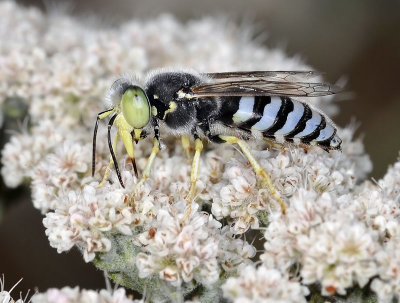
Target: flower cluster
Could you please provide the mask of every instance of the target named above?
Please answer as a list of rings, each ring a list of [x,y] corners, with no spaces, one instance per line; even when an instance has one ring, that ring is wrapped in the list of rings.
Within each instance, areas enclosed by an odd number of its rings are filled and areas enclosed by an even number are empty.
[[[239,277],[235,278],[229,278],[222,287],[225,297],[235,302],[252,302],[259,303],[268,301],[273,302],[307,302],[305,298],[309,293],[308,289],[300,284],[298,281],[291,281],[279,271],[275,269],[268,269],[264,267],[260,267],[256,269],[252,266],[246,266],[241,272]]]
[[[284,271],[291,271],[294,265],[301,264],[300,275],[304,284],[322,284],[322,295],[346,294],[346,290],[357,284],[361,289],[371,281],[371,287],[382,302],[391,300],[394,296],[398,296],[399,284],[398,280],[399,260],[396,248],[399,244],[399,197],[396,190],[384,190],[387,185],[384,181],[388,179],[399,183],[398,162],[379,183],[383,187],[367,182],[359,187],[353,193],[341,194],[334,192],[320,194],[314,191],[300,189],[290,200],[290,208],[285,216],[270,216],[271,222],[268,226],[265,233],[266,241],[264,245],[265,251],[261,256],[264,266],[278,268]]]
[[[191,165],[177,138],[167,135],[160,129],[163,148],[155,160],[150,177],[140,188],[136,188],[138,181],[121,145],[115,148],[125,189],[121,186],[112,166],[107,180],[101,183],[109,162],[106,127],[101,120],[97,136],[96,162],[93,178],[90,170],[93,130],[96,114],[107,108],[101,101],[110,85],[122,72],[133,71],[140,80],[149,69],[163,66],[180,65],[206,72],[233,70],[310,70],[297,58],[289,58],[280,50],[267,49],[251,40],[248,31],[224,21],[207,18],[182,25],[169,15],[146,21],[130,21],[113,28],[91,26],[63,14],[44,14],[35,9],[18,7],[14,2],[0,2],[0,40],[5,42],[0,45],[0,108],[15,98],[27,106],[29,120],[24,129],[13,135],[2,151],[2,175],[7,186],[15,187],[26,182],[31,182],[33,205],[45,215],[43,222],[50,245],[62,253],[76,246],[82,251],[85,261],[92,262],[120,284],[145,294],[151,301],[182,301],[191,299],[214,303],[216,297],[238,302],[285,301],[305,301],[312,296],[348,295],[361,288],[384,303],[400,296],[400,224],[399,215],[400,161],[390,168],[386,176],[375,184],[364,180],[372,166],[360,140],[353,139],[354,127],[339,129],[343,150],[328,153],[318,148],[303,149],[292,145],[269,148],[267,143],[250,142],[251,152],[269,174],[276,189],[287,205],[287,213],[283,215],[265,187],[260,184],[250,165],[240,152],[227,145],[206,144],[200,162],[195,203],[187,204],[186,197],[189,190]],[[38,295],[31,302],[44,302],[50,296],[62,297],[74,302],[95,300],[129,302],[122,290],[107,294],[86,292],[75,289],[61,289]],[[136,162],[139,172],[143,172],[152,147],[152,140],[144,140],[135,145]],[[314,98],[313,103],[331,114],[336,109],[329,96],[323,103],[321,98]],[[263,247],[260,256],[256,256],[256,247]]]
[[[371,168],[371,164],[368,157],[364,153],[362,145],[359,140],[352,142],[353,130],[349,128],[341,131],[344,147],[342,152],[332,152],[328,154],[321,150],[314,150],[310,152],[288,146],[286,150],[260,150],[256,146],[253,152],[259,157],[260,161],[272,177],[275,186],[286,199],[290,198],[302,188],[309,189],[316,193],[333,192],[344,194],[348,193],[356,187],[356,179],[364,178]],[[261,220],[265,219],[265,212],[269,210],[274,200],[268,200],[268,190],[256,186],[256,180],[252,168],[244,162],[232,161],[227,164],[219,183],[215,185],[217,192],[213,197],[212,212],[216,218],[226,218],[233,222],[232,229],[236,234],[244,233],[250,228],[258,228]]]
[[[144,278],[150,276],[155,273],[159,273],[160,277],[177,285],[181,285],[181,279],[185,282],[189,282],[194,278],[199,281],[206,284],[214,284],[218,279],[219,272],[217,259],[218,247],[218,239],[212,232],[220,227],[221,224],[208,215],[196,212],[186,220],[184,224],[181,224],[184,216],[184,211],[179,215],[174,214],[161,208],[157,215],[156,225],[146,232],[138,235],[136,240],[139,246],[143,246],[143,252],[138,253],[136,262],[139,272],[139,277]]]
[[[104,290],[100,290],[99,292],[91,290],[79,289],[79,287],[69,288],[71,287],[65,287],[61,289],[49,289],[44,293],[39,293],[32,296],[31,301],[33,303],[63,302],[86,303],[94,303],[98,302],[107,303],[140,303],[144,300],[135,300],[126,295],[125,289],[121,288],[117,289],[113,291]]]
[[[77,287],[72,288],[70,287],[65,287],[61,289],[52,288],[43,293],[36,293],[28,299],[29,293],[23,298],[16,300],[13,299],[11,295],[12,289],[9,291],[4,290],[4,277],[0,281],[0,302],[5,303],[43,303],[60,302],[83,303],[139,303],[144,301],[142,300],[135,300],[130,296],[126,295],[125,289],[119,288],[111,291],[103,289],[99,291],[80,289]]]

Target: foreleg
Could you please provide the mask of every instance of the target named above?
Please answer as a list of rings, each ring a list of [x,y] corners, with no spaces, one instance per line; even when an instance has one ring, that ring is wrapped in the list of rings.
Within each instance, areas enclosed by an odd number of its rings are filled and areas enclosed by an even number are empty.
[[[92,176],[94,176],[95,169],[95,165],[96,147],[96,140],[97,136],[98,124],[99,120],[101,120],[107,117],[115,111],[114,109],[110,109],[110,110],[105,111],[98,114],[97,115],[95,126],[93,134],[92,151]]]
[[[113,159],[111,155],[110,154],[109,162],[108,164],[102,180],[98,185],[97,187],[100,188],[104,185],[108,178],[109,174],[111,170],[111,166],[113,165]],[[117,143],[119,138],[119,134],[117,132],[117,135],[115,137],[112,148],[114,150],[116,150]]]

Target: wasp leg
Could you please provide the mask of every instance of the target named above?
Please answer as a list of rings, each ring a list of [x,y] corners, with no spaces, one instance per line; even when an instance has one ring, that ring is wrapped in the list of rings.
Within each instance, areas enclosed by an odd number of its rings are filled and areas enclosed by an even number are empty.
[[[185,153],[188,159],[190,159],[190,140],[188,136],[182,136],[181,139],[182,146]]]
[[[269,149],[278,149],[285,152],[286,148],[283,144],[277,143],[272,140],[264,138],[263,140],[267,143]]]
[[[123,142],[125,148],[128,155],[131,159],[134,159],[134,149],[132,135],[133,128],[129,125],[125,119],[122,114],[119,114],[115,120],[115,124],[118,128],[118,132]]]
[[[245,141],[233,136],[220,136],[220,138],[228,143],[233,144],[237,144],[241,149],[243,153],[248,159],[254,170],[258,176],[260,176],[265,183],[270,193],[279,204],[280,204],[283,215],[286,211],[286,205],[281,199],[270,178],[268,175],[253,156],[250,151],[249,147]]]
[[[97,188],[99,188],[103,187],[108,178],[109,175],[111,170],[111,166],[113,165],[113,158],[114,157],[110,156],[108,165],[105,172],[102,180],[97,186]],[[117,143],[119,139],[119,135],[117,132],[117,135],[116,135],[112,146],[113,150],[116,150]]]
[[[115,125],[116,125],[118,129],[118,133],[124,145],[126,151],[132,163],[135,172],[135,176],[137,174],[137,170],[135,170],[135,163],[134,148],[133,143],[132,132],[134,129],[129,125],[121,113],[116,117],[115,121]],[[122,179],[121,178],[120,182],[123,187],[122,181]]]
[[[134,201],[134,197],[140,188],[149,177],[150,176],[150,172],[154,162],[156,156],[160,150],[161,148],[159,137],[159,126],[157,122],[156,120],[154,125],[154,133],[155,135],[153,143],[153,147],[151,153],[149,157],[141,179],[136,186],[129,199],[129,203]]]
[[[306,153],[310,151],[312,148],[313,147],[309,144],[301,143],[297,145],[301,148],[303,148],[303,149]]]
[[[156,156],[160,150],[160,146],[158,138],[154,138],[153,147],[151,153],[149,157],[141,179],[136,186],[131,196],[130,197],[129,201],[133,201],[133,199],[136,194],[140,188],[149,177],[150,176],[150,172],[154,162]]]
[[[111,129],[114,123],[114,122],[118,116],[116,115],[114,115],[110,120],[108,126],[108,142],[109,148],[114,165],[117,175],[119,181],[122,187],[124,188],[124,186],[120,172],[118,164],[114,151],[111,141]]]
[[[191,203],[195,195],[195,187],[197,180],[199,168],[200,160],[200,156],[203,149],[203,144],[201,140],[201,139],[196,136],[195,143],[195,152],[192,164],[191,173],[191,184],[190,188],[189,193],[186,199],[188,203]]]
[[[97,136],[98,124],[99,120],[101,120],[107,117],[111,114],[114,113],[115,109],[114,108],[109,110],[108,110],[98,113],[97,116],[94,130],[93,134],[92,153],[92,177],[94,176],[95,168],[95,164],[96,146],[96,140]]]
[[[137,168],[135,158],[130,158],[131,162],[135,175],[135,176],[138,180],[139,177]]]
[[[200,160],[200,156],[203,149],[203,144],[200,138],[195,134],[195,152],[192,164],[191,173],[191,184],[190,189],[188,195],[186,199],[187,207],[185,214],[181,222],[185,222],[188,217],[190,216],[192,208],[191,209],[191,204],[194,198],[196,193],[195,190],[195,186],[197,181],[199,168]]]
[[[133,130],[131,133],[132,139],[134,139],[135,143],[138,143],[138,141],[146,138],[147,136],[147,132],[144,130],[142,130],[140,134],[140,136],[139,140],[135,137],[135,133]],[[135,158],[130,158],[133,168],[136,178],[139,179],[139,176],[136,164],[136,162]]]

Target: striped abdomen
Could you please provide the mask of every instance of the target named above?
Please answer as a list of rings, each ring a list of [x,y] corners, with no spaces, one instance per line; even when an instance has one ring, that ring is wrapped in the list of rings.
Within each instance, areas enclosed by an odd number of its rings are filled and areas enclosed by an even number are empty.
[[[336,149],[340,149],[341,140],[336,134],[336,129],[332,122],[322,114],[305,103],[287,97],[271,96],[260,96],[258,97],[231,97],[223,100],[220,116],[224,122],[236,127],[253,132],[261,132],[265,138],[273,139],[280,143],[285,141],[313,145],[317,145],[326,150]]]

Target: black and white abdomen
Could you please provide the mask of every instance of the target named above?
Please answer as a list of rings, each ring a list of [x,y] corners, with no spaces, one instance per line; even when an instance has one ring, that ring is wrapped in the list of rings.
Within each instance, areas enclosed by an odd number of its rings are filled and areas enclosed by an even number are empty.
[[[273,96],[260,96],[254,97],[247,96],[243,97],[230,97],[222,103],[230,106],[221,107],[220,120],[226,124],[251,132],[255,137],[259,137],[260,132],[264,138],[276,140],[279,143],[288,142],[301,143],[309,145],[317,145],[326,150],[340,149],[341,140],[336,134],[336,128],[332,122],[324,115],[307,104],[287,97]]]

